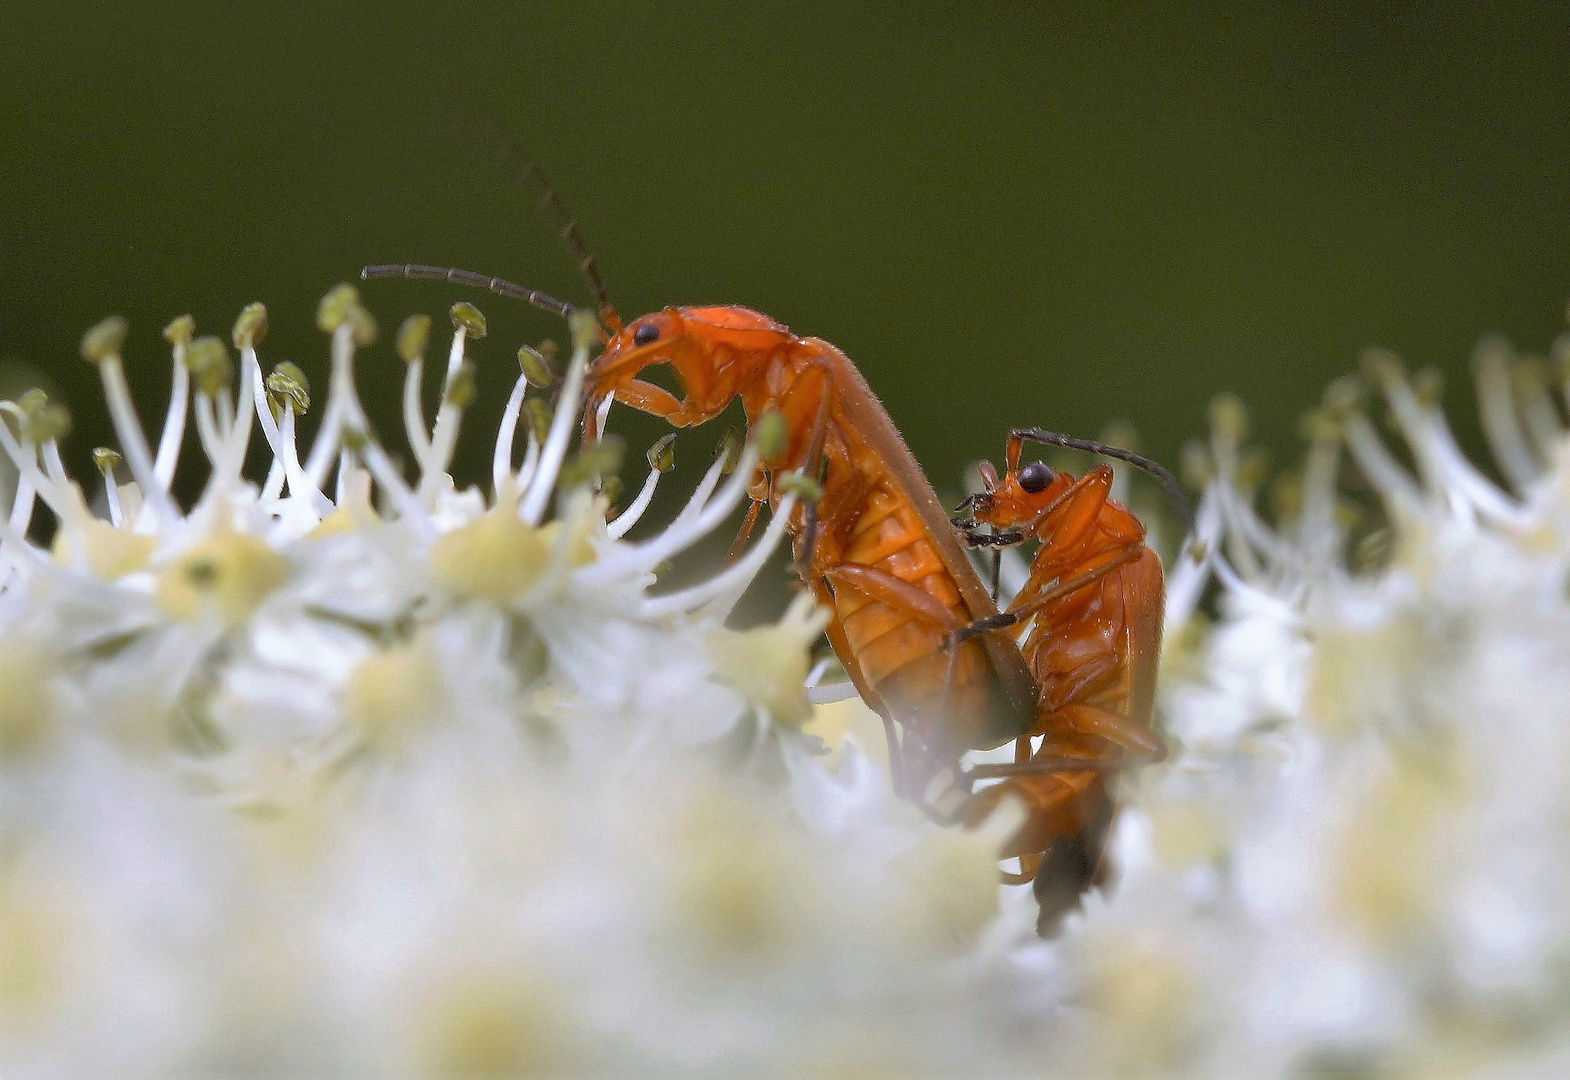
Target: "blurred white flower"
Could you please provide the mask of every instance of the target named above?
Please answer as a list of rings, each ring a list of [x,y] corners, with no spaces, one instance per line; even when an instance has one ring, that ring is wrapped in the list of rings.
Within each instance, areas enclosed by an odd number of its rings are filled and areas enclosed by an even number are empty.
[[[1144,1071],[1202,1075],[1472,1075],[1491,1067],[1556,1076],[1570,1019],[1562,986],[1570,945],[1570,795],[1569,461],[1562,407],[1549,398],[1542,361],[1517,357],[1498,339],[1486,339],[1473,358],[1486,431],[1509,489],[1495,484],[1461,455],[1441,413],[1432,373],[1409,377],[1391,355],[1370,351],[1363,378],[1383,395],[1415,470],[1404,468],[1362,408],[1359,382],[1336,382],[1305,428],[1311,445],[1301,475],[1283,488],[1283,513],[1270,525],[1253,508],[1262,473],[1243,450],[1244,416],[1236,401],[1218,400],[1209,447],[1190,454],[1190,469],[1208,478],[1195,535],[1172,575],[1163,719],[1180,750],[1170,765],[1136,776],[1119,830],[1123,885],[1109,901],[1092,901],[1063,946],[1081,956],[1092,986],[1111,956],[1143,950],[1184,994],[1164,996],[1161,1023],[1145,1019],[1128,1032]],[[1338,489],[1343,449],[1379,505],[1349,503]],[[1193,613],[1210,576],[1219,583],[1213,625]],[[1569,336],[1554,345],[1559,371],[1570,354]]]
[[[131,409],[117,320],[86,336],[119,435],[90,497],[65,472],[56,445],[65,417],[39,394],[0,404],[0,459],[13,492],[0,531],[0,1074],[11,1077],[201,1074],[707,1074],[1255,1076],[1551,1074],[1567,1057],[1570,860],[1570,456],[1541,365],[1486,340],[1476,361],[1486,429],[1507,490],[1464,460],[1443,421],[1433,380],[1371,353],[1365,374],[1389,403],[1406,455],[1383,442],[1351,382],[1336,383],[1309,424],[1310,452],[1275,521],[1260,516],[1241,406],[1218,401],[1210,444],[1188,462],[1204,487],[1195,533],[1172,569],[1160,709],[1173,757],[1124,779],[1111,887],[1088,895],[1055,941],[1036,940],[1030,890],[998,885],[996,853],[1017,819],[1002,812],[976,832],[941,828],[892,795],[877,724],[859,703],[803,689],[824,615],[802,597],[777,624],[737,631],[724,620],[782,534],[788,506],[737,564],[679,592],[655,590],[655,568],[717,528],[743,499],[757,453],[715,462],[674,521],[629,540],[669,462],[663,442],[636,497],[612,519],[595,480],[616,468],[608,443],[568,460],[592,329],[583,325],[553,409],[518,378],[496,434],[490,489],[460,488],[447,473],[475,380],[468,353],[485,320],[461,303],[433,422],[421,402],[429,320],[404,323],[406,474],[368,428],[353,369],[376,326],[346,286],[322,302],[333,372],[321,403],[288,363],[264,375],[257,352],[266,314],[255,304],[235,324],[238,378],[224,343],[172,322],[173,396],[154,443]],[[171,495],[188,421],[195,424],[206,484],[189,509]],[[1379,503],[1359,505],[1340,493],[1344,453]],[[259,482],[242,471],[257,432],[270,454]],[[297,445],[297,421],[308,408],[322,416],[310,446]]]
[[[17,479],[0,549],[0,1072],[11,1077],[169,1074],[626,1072],[854,1067],[859,1062],[965,1065],[973,1047],[1001,1039],[990,1060],[1025,1061],[1008,963],[969,958],[997,919],[996,852],[1009,821],[972,833],[943,830],[892,795],[886,774],[849,744],[826,756],[802,685],[825,617],[804,597],[775,625],[736,631],[724,620],[782,535],[789,505],[737,564],[681,591],[652,592],[656,567],[717,528],[744,497],[757,452],[716,461],[673,522],[630,541],[669,457],[660,446],[639,496],[615,519],[592,482],[615,467],[606,443],[567,461],[593,329],[582,325],[553,411],[518,378],[497,433],[490,492],[458,487],[446,473],[473,384],[468,344],[486,332],[477,310],[457,304],[440,409],[428,427],[420,394],[429,320],[408,320],[397,340],[408,373],[404,406],[412,480],[368,429],[352,367],[376,326],[346,286],[324,299],[319,322],[331,336],[332,372],[314,442],[298,448],[296,426],[312,397],[298,368],[261,369],[265,311],[253,304],[235,324],[238,378],[225,344],[173,322],[174,395],[154,445],[130,407],[118,319],[91,330],[82,351],[101,371],[121,450],[96,453],[104,479],[93,500],[65,474],[56,446],[65,418],[39,394],[1,405],[0,446]],[[200,498],[187,510],[171,494],[190,417],[208,470]],[[260,483],[241,471],[258,430],[271,456]],[[30,539],[55,526],[49,550]]]

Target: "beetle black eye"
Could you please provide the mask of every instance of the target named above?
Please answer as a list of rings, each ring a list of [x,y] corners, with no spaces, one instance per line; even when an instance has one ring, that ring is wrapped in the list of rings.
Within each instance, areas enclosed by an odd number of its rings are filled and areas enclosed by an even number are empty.
[[[1030,494],[1036,494],[1042,492],[1047,487],[1054,477],[1052,470],[1044,463],[1037,461],[1029,463],[1019,470],[1018,479],[1021,489]]]
[[[660,333],[658,327],[652,323],[645,323],[638,326],[634,331],[633,340],[636,345],[642,346],[652,343],[658,339]]]

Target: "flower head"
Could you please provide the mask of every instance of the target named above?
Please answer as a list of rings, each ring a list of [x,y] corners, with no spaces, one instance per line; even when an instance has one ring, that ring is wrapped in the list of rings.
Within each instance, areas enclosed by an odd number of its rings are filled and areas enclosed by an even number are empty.
[[[340,286],[317,312],[332,355],[327,387],[313,389],[294,365],[261,366],[267,312],[251,304],[224,340],[173,321],[171,401],[154,439],[132,409],[119,319],[88,331],[81,352],[100,372],[119,447],[96,452],[93,485],[67,476],[58,449],[68,418],[39,394],[0,404],[0,458],[15,478],[0,529],[0,1070],[26,1075],[271,1072],[588,1073],[887,1072],[906,1075],[1265,1076],[1354,1068],[1371,1074],[1549,1053],[1570,1024],[1560,986],[1569,940],[1569,673],[1570,455],[1544,366],[1487,339],[1475,358],[1486,431],[1506,488],[1465,460],[1439,411],[1437,382],[1377,352],[1305,422],[1309,453],[1274,520],[1255,509],[1264,471],[1248,452],[1242,404],[1218,400],[1209,443],[1187,461],[1203,488],[1195,532],[1171,566],[1160,714],[1175,753],[1125,781],[1109,854],[1110,882],[1041,942],[1029,890],[998,885],[996,853],[1018,824],[1010,803],[973,830],[945,829],[892,793],[877,726],[808,660],[827,616],[804,595],[774,624],[738,630],[726,619],[791,519],[790,498],[740,560],[692,586],[662,590],[656,569],[719,527],[744,499],[759,452],[716,461],[671,522],[639,527],[671,462],[668,439],[649,450],[647,478],[622,511],[611,510],[616,444],[570,453],[591,340],[582,334],[560,378],[526,352],[495,436],[489,487],[464,486],[448,472],[476,386],[474,349],[488,333],[478,309],[457,304],[434,419],[424,409],[431,320],[410,318],[397,332],[408,470],[374,436],[359,398],[354,368],[379,335],[357,292]],[[201,493],[189,506],[173,494],[188,423],[196,428]],[[1365,409],[1370,388],[1386,401],[1407,453],[1394,453]],[[1348,500],[1339,479],[1355,468],[1378,504]],[[262,475],[244,472],[258,436],[269,452]],[[1025,564],[1006,552],[1003,584],[1023,582]]]
[[[150,437],[130,404],[122,320],[109,320],[85,335],[82,355],[99,369],[120,446],[96,453],[97,483],[77,486],[56,450],[66,425],[41,397],[1,405],[0,448],[17,477],[0,548],[0,1063],[32,1073],[161,1075],[176,1069],[489,1073],[742,1064],[765,1038],[814,1064],[847,1052],[837,999],[883,1001],[892,1016],[914,980],[947,980],[917,1011],[959,1030],[982,1019],[948,966],[991,925],[998,830],[948,835],[891,794],[886,775],[853,748],[833,756],[801,727],[811,714],[803,683],[826,616],[804,595],[774,624],[736,630],[726,617],[782,536],[793,498],[736,564],[682,590],[659,590],[655,570],[721,525],[744,498],[758,451],[715,462],[673,521],[632,538],[671,462],[668,439],[650,452],[648,477],[624,511],[612,512],[602,481],[617,467],[611,442],[570,455],[590,341],[581,338],[551,399],[530,386],[554,381],[527,355],[496,432],[489,490],[460,485],[447,473],[475,387],[472,347],[486,335],[483,315],[457,304],[437,412],[428,422],[423,391],[431,321],[411,318],[395,337],[403,368],[408,471],[370,430],[354,376],[378,330],[353,288],[329,292],[317,315],[332,352],[327,387],[314,389],[292,363],[263,368],[266,309],[247,306],[227,339],[200,336],[189,317],[171,322],[172,396],[162,426]],[[194,466],[205,471],[198,499],[184,506],[173,488]],[[270,454],[263,474],[244,471],[258,436]],[[199,460],[183,453],[187,423],[195,424]]]

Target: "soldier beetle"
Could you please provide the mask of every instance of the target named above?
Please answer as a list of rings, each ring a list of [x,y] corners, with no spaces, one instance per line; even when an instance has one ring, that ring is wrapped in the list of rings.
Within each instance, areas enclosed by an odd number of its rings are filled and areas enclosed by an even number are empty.
[[[961,543],[946,512],[881,403],[846,356],[827,340],[799,336],[764,314],[739,306],[668,307],[623,324],[573,223],[532,165],[523,163],[524,177],[538,189],[593,292],[607,343],[588,373],[584,408],[585,440],[593,440],[601,409],[613,399],[684,428],[714,418],[738,398],[750,425],[770,410],[783,414],[788,435],[782,449],[760,464],[741,541],[764,503],[775,509],[788,490],[816,487],[789,522],[798,574],[831,613],[826,635],[859,695],[883,719],[895,789],[944,820],[980,821],[1007,791],[1017,791],[1030,809],[1025,828],[1010,849],[1021,848],[1038,885],[1054,868],[1034,855],[1036,832],[1065,831],[1066,811],[1031,806],[1037,787],[1049,791],[1066,770],[1094,778],[1111,765],[1107,753],[1064,736],[1053,752],[1075,750],[1072,761],[1026,756],[1002,783],[967,796],[959,814],[940,815],[928,796],[993,775],[985,766],[965,772],[958,765],[965,752],[1016,743],[1016,754],[1044,725],[1037,712],[1047,699],[1013,634],[1002,631],[1027,617],[1016,610],[1001,614]],[[436,279],[483,288],[567,317],[574,307],[541,292],[467,271],[414,264],[366,266],[362,278],[401,277]],[[680,381],[681,397],[639,376],[654,365],[669,365]],[[1160,619],[1159,564],[1154,595],[1144,599]],[[1008,520],[1024,522],[1028,515],[1009,506]],[[1078,894],[1082,873],[1068,885]],[[1097,733],[1074,738],[1108,741]]]
[[[971,624],[1000,614],[950,524],[949,517],[879,400],[844,354],[826,340],[798,336],[770,317],[740,306],[669,307],[623,324],[575,224],[532,164],[504,149],[552,219],[589,283],[607,340],[585,381],[585,440],[592,440],[601,405],[613,398],[683,428],[713,418],[739,397],[750,425],[769,409],[783,414],[788,435],[783,449],[760,465],[743,537],[765,503],[777,508],[788,473],[816,479],[817,498],[803,501],[791,526],[799,575],[833,614],[826,635],[859,694],[883,719],[895,784],[901,794],[921,802],[932,781],[972,748],[997,747],[1031,729],[1037,691],[1019,648],[1007,634],[957,635]],[[566,317],[574,307],[541,292],[464,270],[413,264],[365,266],[361,278],[401,277],[442,280],[490,290]],[[655,364],[669,364],[682,383],[682,398],[638,376]]]
[[[599,401],[611,397],[682,427],[712,419],[738,397],[750,424],[770,409],[783,414],[789,435],[782,451],[764,462],[751,493],[755,505],[777,506],[783,492],[778,480],[790,472],[818,478],[820,495],[792,521],[797,571],[832,614],[826,634],[862,699],[883,717],[896,786],[903,795],[921,800],[930,782],[972,748],[998,746],[1031,728],[1037,694],[1022,655],[1007,634],[980,634],[960,641],[962,630],[999,612],[954,533],[943,508],[878,399],[843,353],[824,339],[800,337],[769,317],[742,307],[668,308],[639,318],[613,334],[589,375],[591,390],[585,413],[592,416]],[[682,384],[682,399],[638,376],[654,364],[670,364]]]
[[[1041,541],[1023,587],[1000,617],[979,621],[964,634],[1009,632],[1019,642],[1038,692],[1033,729],[1016,740],[1014,765],[978,765],[967,772],[970,782],[999,777],[1001,782],[975,792],[959,810],[963,821],[980,821],[1006,796],[1016,796],[1026,809],[1026,820],[1003,854],[1019,858],[1020,871],[1004,878],[1020,884],[1033,881],[1040,908],[1038,930],[1048,936],[1084,890],[1105,880],[1105,842],[1114,813],[1117,769],[1165,758],[1166,749],[1151,727],[1163,616],[1163,578],[1159,558],[1145,543],[1145,528],[1127,509],[1109,498],[1114,473],[1105,463],[1078,478],[1037,461],[1019,465],[1023,443],[1033,441],[1072,446],[1129,460],[1158,476],[1182,510],[1187,505],[1171,474],[1138,455],[1032,428],[1014,430],[1007,441],[1004,476],[982,463],[983,491],[966,499],[958,509],[971,515],[954,521],[969,544],[994,547],[1034,538]]]

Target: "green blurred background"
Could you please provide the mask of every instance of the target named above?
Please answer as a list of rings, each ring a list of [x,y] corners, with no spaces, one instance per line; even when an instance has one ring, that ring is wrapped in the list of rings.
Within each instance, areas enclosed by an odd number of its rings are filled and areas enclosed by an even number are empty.
[[[712,300],[748,304],[840,345],[864,371],[934,480],[952,488],[967,460],[998,453],[1008,425],[1028,422],[1093,436],[1113,417],[1133,422],[1149,452],[1166,461],[1205,425],[1206,401],[1220,389],[1240,393],[1278,459],[1296,457],[1295,418],[1372,343],[1451,374],[1451,415],[1475,446],[1467,356],[1480,333],[1498,329],[1537,352],[1561,329],[1570,288],[1570,18],[1566,6],[1286,5],[1247,13],[1174,6],[1087,7],[907,0],[897,4],[364,4],[305,9],[276,3],[7,5],[0,27],[0,359],[32,365],[75,409],[78,426],[67,451],[78,469],[106,434],[106,412],[75,346],[82,329],[111,311],[131,318],[133,372],[146,413],[162,409],[168,378],[159,328],[183,310],[223,335],[243,302],[265,299],[274,325],[263,361],[293,359],[320,377],[326,347],[311,322],[319,294],[367,262],[414,260],[464,266],[582,300],[586,293],[549,229],[484,147],[450,132],[499,122],[531,148],[577,215],[623,312]],[[478,348],[485,415],[469,428],[460,469],[478,479],[489,452],[483,433],[512,380],[515,345],[561,331],[548,316],[477,295],[494,331]],[[387,330],[414,309],[440,315],[457,290],[395,281],[363,290]],[[402,373],[386,337],[361,370],[385,373],[388,402]],[[637,442],[655,435],[622,417]]]

